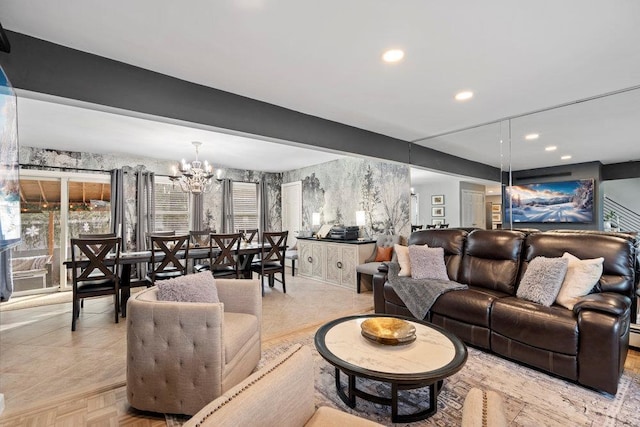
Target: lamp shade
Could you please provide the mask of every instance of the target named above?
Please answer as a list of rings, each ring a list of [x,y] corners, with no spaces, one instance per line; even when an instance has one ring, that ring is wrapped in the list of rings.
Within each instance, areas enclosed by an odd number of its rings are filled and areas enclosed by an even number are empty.
[[[313,226],[317,226],[320,225],[320,213],[315,212],[313,213],[312,214],[312,224]]]
[[[366,220],[365,211],[356,211],[356,225],[358,226],[362,226],[366,225]]]

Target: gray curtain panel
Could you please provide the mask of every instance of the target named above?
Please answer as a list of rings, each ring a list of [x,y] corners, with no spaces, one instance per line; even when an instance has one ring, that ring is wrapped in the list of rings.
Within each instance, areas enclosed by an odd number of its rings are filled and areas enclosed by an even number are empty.
[[[125,207],[124,180],[124,173],[123,169],[113,169],[111,172],[111,231],[123,239],[123,247],[126,251],[128,235],[126,235],[125,230],[127,230],[126,224]]]
[[[224,179],[222,183],[222,208],[221,225],[221,229],[223,233],[231,233],[235,231],[234,225],[233,214],[233,182],[229,179]]]
[[[266,181],[264,179],[259,181],[258,190],[259,218],[259,233],[261,236],[263,232],[268,231],[275,231],[269,229],[270,227],[269,211],[268,198],[268,190]]]
[[[137,197],[137,216],[136,239],[136,250],[141,251],[146,249],[146,233],[154,231],[155,196],[154,191],[155,177],[154,172],[136,171]],[[138,268],[139,273],[138,277],[141,278],[145,277],[147,269],[145,264],[139,264]]]
[[[13,284],[11,262],[11,250],[5,250],[0,253],[0,301],[8,301],[13,293]]]
[[[190,217],[190,230],[197,231],[201,231],[204,229],[203,212],[203,194],[195,194],[191,193],[189,197],[190,197],[190,204],[191,208]]]

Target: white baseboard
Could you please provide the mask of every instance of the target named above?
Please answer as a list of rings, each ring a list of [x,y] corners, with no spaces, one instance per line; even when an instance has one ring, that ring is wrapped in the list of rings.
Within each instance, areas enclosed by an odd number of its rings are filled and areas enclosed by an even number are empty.
[[[630,328],[630,332],[629,345],[638,349],[640,349],[640,325],[636,324],[632,324]]]

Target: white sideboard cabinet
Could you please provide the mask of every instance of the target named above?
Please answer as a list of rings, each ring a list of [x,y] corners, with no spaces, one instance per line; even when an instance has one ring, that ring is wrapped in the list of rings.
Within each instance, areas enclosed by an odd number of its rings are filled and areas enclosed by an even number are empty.
[[[312,239],[298,238],[299,261],[298,275],[319,280],[356,291],[357,280],[356,267],[370,257],[375,247],[375,241],[344,241],[329,239]]]

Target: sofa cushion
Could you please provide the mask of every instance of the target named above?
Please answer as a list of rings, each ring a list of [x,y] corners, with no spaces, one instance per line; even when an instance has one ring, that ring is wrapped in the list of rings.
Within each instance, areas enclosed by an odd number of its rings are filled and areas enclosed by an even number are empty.
[[[559,306],[545,307],[536,303],[513,297],[499,299],[494,302],[491,314],[491,326],[493,331],[503,336],[529,345],[538,348],[554,352],[570,355],[576,355],[578,350],[579,334],[578,326],[576,317],[572,311]]]
[[[468,234],[458,282],[478,287],[496,290],[513,295],[515,295],[515,289],[520,263],[525,234],[520,232],[505,230],[475,230]]]
[[[444,260],[444,252],[443,248],[430,248],[425,245],[412,245],[408,248],[411,267],[411,277],[414,279],[435,279],[449,281]]]
[[[516,295],[517,297],[541,304],[548,307],[552,305],[558,294],[567,271],[568,263],[568,259],[564,258],[555,258],[537,257],[530,262],[526,271],[520,282]]]
[[[579,298],[588,294],[598,282],[602,274],[604,258],[603,257],[592,259],[581,260],[566,251],[562,257],[568,259],[568,268],[560,290],[556,299],[556,303],[572,310]]]
[[[404,276],[411,277],[411,268],[408,247],[397,244],[394,245],[394,250],[397,257],[400,268],[399,276]]]
[[[209,271],[192,274],[156,282],[158,293],[157,297],[159,301],[193,302],[212,303],[216,303],[220,302],[218,296],[215,280]]]
[[[489,328],[491,323],[490,317],[491,313],[491,308],[495,300],[508,296],[508,294],[481,288],[476,288],[470,287],[469,289],[446,293],[438,297],[438,298],[431,308],[431,312],[460,321]]]
[[[316,411],[309,421],[305,425],[305,427],[321,427],[334,426],[365,427],[382,426],[374,422],[340,410],[325,406],[321,406]]]

